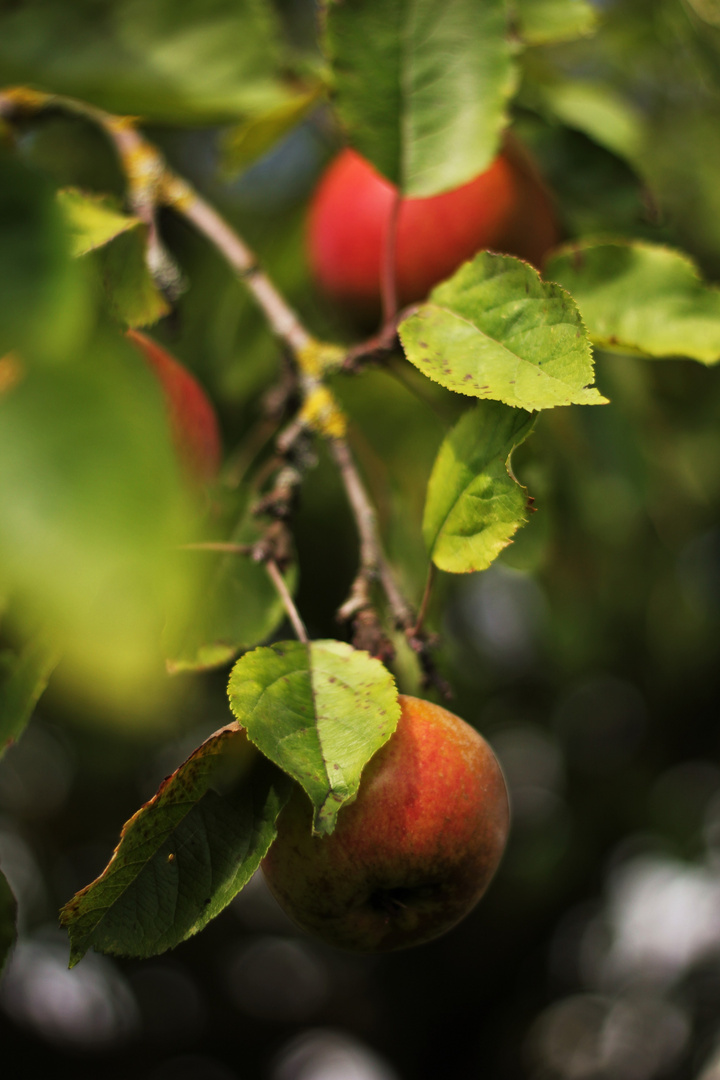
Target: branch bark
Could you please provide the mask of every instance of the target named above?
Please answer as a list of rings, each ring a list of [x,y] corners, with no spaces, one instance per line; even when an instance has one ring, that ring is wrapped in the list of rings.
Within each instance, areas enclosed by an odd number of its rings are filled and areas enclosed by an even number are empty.
[[[340,474],[355,520],[360,540],[360,565],[348,599],[337,613],[342,620],[346,620],[364,608],[371,606],[371,588],[374,580],[379,580],[386,597],[395,622],[399,628],[407,631],[415,624],[412,610],[399,589],[382,547],[377,524],[377,515],[359,473],[347,441],[343,439],[329,440],[329,447]]]

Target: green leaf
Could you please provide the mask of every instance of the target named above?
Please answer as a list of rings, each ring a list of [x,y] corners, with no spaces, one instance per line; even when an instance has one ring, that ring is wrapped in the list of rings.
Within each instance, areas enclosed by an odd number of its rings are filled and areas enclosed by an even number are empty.
[[[319,82],[307,90],[290,96],[271,108],[248,118],[224,134],[221,143],[223,174],[229,178],[234,177],[267,152],[284,136],[294,128],[315,107],[324,88],[323,84]]]
[[[336,107],[353,145],[408,196],[430,196],[461,185],[486,169],[498,152],[499,136],[507,121],[506,106],[515,88],[516,76],[507,30],[504,0],[379,0],[355,0],[351,3],[326,0],[327,15],[325,45],[335,75]]]
[[[275,822],[290,792],[291,782],[250,746],[244,733],[232,725],[205,741],[176,772],[164,780],[155,796],[126,823],[114,855],[102,875],[79,893],[61,911],[61,923],[68,928],[71,942],[71,967],[90,949],[116,955],[144,957],[160,954],[196,933],[225,908],[252,876],[276,835]]]
[[[110,243],[97,252],[95,256],[99,265],[111,312],[119,321],[133,328],[143,327],[153,324],[170,312],[170,305],[156,285],[146,261],[147,227],[143,225],[138,228],[121,233]]]
[[[598,20],[596,11],[587,0],[507,0],[509,13],[512,24],[520,38],[528,45],[545,44],[567,40],[590,34],[595,30]]]
[[[73,254],[78,257],[103,246],[122,233],[141,225],[140,219],[124,214],[118,209],[116,200],[109,196],[91,194],[87,194],[73,188],[67,188],[57,192],[60,206],[71,231],[73,242]]]
[[[178,546],[194,538],[196,508],[183,481],[169,429],[165,402],[154,373],[119,334],[101,333],[73,365],[21,368],[18,382],[0,397],[0,590],[15,600],[21,622],[36,620],[46,629],[51,646],[62,649],[64,676],[81,679],[85,689],[122,709],[130,701],[148,701],[147,684],[166,685],[159,635],[167,613],[183,613],[194,598],[196,579],[179,557]]]
[[[269,107],[284,95],[275,78],[281,59],[277,21],[272,5],[262,0],[183,0],[182,5],[168,0],[116,0],[111,5],[85,0],[60,5],[54,0],[26,0],[0,14],[0,65],[5,83],[24,83],[51,92],[73,96],[120,114],[140,116],[149,121],[194,124],[231,122],[247,112]]]
[[[0,655],[0,757],[5,749],[21,735],[30,719],[38,700],[44,691],[51,675],[59,660],[59,651],[39,636],[32,639],[17,653],[9,651]]]
[[[332,833],[340,807],[356,796],[363,766],[395,730],[400,712],[394,678],[380,662],[344,643],[327,640],[308,643],[285,642],[256,650],[238,660],[231,674],[228,689],[232,711],[257,747],[303,786],[314,806],[313,830],[320,834]]]
[[[0,254],[0,356],[11,350],[56,359],[61,358],[85,336],[89,314],[89,302],[84,280],[71,255],[71,237],[52,188],[46,179],[14,158],[0,151],[0,229],[3,233]]]
[[[448,435],[440,448],[429,483],[423,525],[423,533],[432,560],[441,570],[463,573],[486,569],[528,517],[528,498],[526,489],[518,484],[511,471],[510,460],[512,451],[530,434],[535,418],[525,411],[511,408],[497,402],[482,402],[464,416]]]
[[[166,628],[165,639],[169,670],[174,673],[186,670],[203,670],[223,665],[234,659],[240,652],[255,646],[268,638],[284,618],[284,606],[264,566],[245,554],[227,554],[196,550],[187,553],[187,561],[201,566],[201,586],[198,592],[199,603],[181,625]],[[259,541],[263,531],[256,518],[246,509],[229,542],[240,545],[251,545]],[[284,575],[290,590],[294,589],[297,576],[293,567]]]
[[[550,260],[546,272],[573,293],[594,343],[604,348],[637,353],[652,357],[687,357],[712,365],[720,360],[720,289],[703,282],[695,263],[686,255],[660,245],[618,240],[567,245]]]
[[[551,114],[567,126],[583,133],[599,144],[642,170],[646,157],[645,138],[642,118],[637,108],[615,88],[605,83],[582,80],[565,79],[546,83],[533,83],[532,90],[542,112]]]
[[[17,938],[17,903],[4,874],[0,870],[0,975],[3,970]]]
[[[131,327],[148,326],[170,312],[170,307],[159,286],[163,278],[170,292],[180,292],[180,273],[161,247],[156,249],[162,264],[156,267],[155,274],[151,273],[148,257],[148,227],[136,217],[124,214],[118,208],[117,200],[110,196],[89,195],[68,187],[58,193],[59,202],[72,236],[74,256],[81,256],[94,251],[107,296],[110,310],[119,321]]]
[[[580,315],[571,297],[557,285],[544,282],[530,265],[514,258],[481,252],[431,293],[429,300],[399,326],[399,333],[407,358],[429,378],[456,392],[480,398],[489,398],[532,411],[572,404],[600,404],[606,401],[591,385],[594,377],[591,348]]]

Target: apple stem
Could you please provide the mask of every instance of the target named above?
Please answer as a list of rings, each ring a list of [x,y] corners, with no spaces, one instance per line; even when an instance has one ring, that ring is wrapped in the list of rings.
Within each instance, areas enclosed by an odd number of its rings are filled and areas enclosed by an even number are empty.
[[[409,633],[411,637],[418,637],[421,633],[423,624],[426,616],[433,585],[435,580],[435,565],[431,562],[429,566],[423,595],[415,624]]]
[[[396,259],[397,234],[399,217],[402,201],[401,191],[397,191],[392,206],[383,252],[381,271],[381,295],[383,319],[383,326],[394,323],[398,308],[398,302],[395,264]]]
[[[265,563],[265,567],[282,601],[295,633],[299,641],[306,644],[309,642],[309,637],[305,626],[301,618],[285,581],[276,562],[272,559],[268,559]]]

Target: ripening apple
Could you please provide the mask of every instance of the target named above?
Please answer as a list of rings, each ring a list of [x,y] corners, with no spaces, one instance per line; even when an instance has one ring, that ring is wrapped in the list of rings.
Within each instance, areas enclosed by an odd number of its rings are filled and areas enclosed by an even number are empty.
[[[184,472],[192,484],[201,486],[216,479],[221,459],[221,441],[216,413],[201,385],[187,369],[161,346],[143,333],[131,329],[126,332],[129,339],[146,359],[159,380],[166,402],[174,444]]]
[[[325,838],[311,835],[312,809],[307,795],[298,787],[278,819],[278,835],[262,864],[265,879],[281,906],[299,926],[338,947],[361,951],[387,951],[423,943],[446,932],[468,913],[484,893],[500,861],[509,829],[508,797],[502,771],[489,745],[472,727],[442,707],[413,697],[400,696],[401,715],[397,730],[366,766],[356,800],[341,809],[334,832]]]
[[[402,201],[397,224],[395,270],[399,306],[422,300],[434,285],[452,274],[457,267],[482,249],[518,256],[541,268],[546,253],[558,243],[559,233],[551,199],[531,157],[515,138],[507,137],[499,155],[485,172],[458,188],[427,198],[407,198]],[[336,157],[322,177],[311,202],[307,231],[307,249],[310,268],[321,293],[360,322],[378,317],[381,305],[381,267],[397,189],[376,171],[368,161],[352,149],[345,149]]]

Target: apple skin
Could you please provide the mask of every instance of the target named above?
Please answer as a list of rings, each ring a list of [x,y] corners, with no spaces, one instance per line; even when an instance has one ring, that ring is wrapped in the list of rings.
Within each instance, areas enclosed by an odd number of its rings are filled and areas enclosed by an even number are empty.
[[[222,456],[219,427],[215,411],[200,384],[186,368],[162,347],[143,333],[130,328],[125,334],[145,358],[159,380],[166,402],[174,444],[185,475],[193,486],[202,486],[216,480]]]
[[[395,733],[367,764],[356,800],[341,809],[334,832],[325,838],[311,835],[311,804],[299,786],[278,818],[278,835],[262,863],[265,879],[280,905],[299,926],[337,947],[364,952],[383,952],[421,944],[446,932],[467,915],[484,893],[500,861],[509,831],[508,797],[502,771],[489,745],[472,727],[442,707],[420,699],[400,695],[401,717]]]
[[[482,249],[518,256],[540,269],[547,251],[558,244],[559,232],[551,200],[532,158],[517,140],[507,135],[501,152],[487,170],[462,187],[431,197],[403,199],[399,212],[396,241],[396,285],[400,307],[424,299],[435,284],[451,275],[458,266]],[[307,253],[311,272],[321,293],[352,317],[364,322],[378,317],[381,306],[381,263],[397,189],[353,149],[345,149],[336,157],[322,177],[310,205],[307,232]]]

